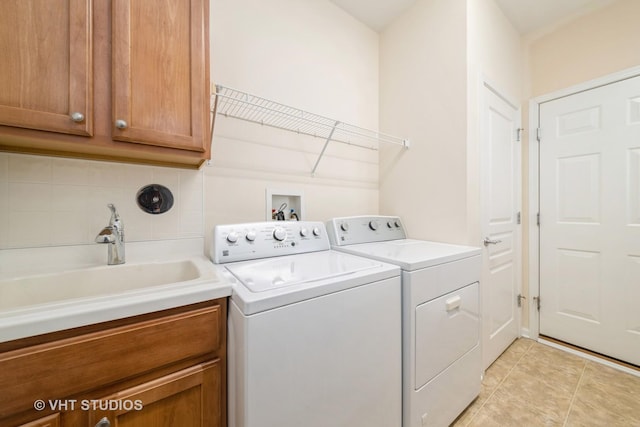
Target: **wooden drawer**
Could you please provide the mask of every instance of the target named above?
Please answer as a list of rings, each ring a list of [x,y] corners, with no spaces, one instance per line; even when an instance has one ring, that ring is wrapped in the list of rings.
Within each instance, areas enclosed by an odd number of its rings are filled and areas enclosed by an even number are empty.
[[[226,306],[218,302],[212,306],[118,327],[111,328],[0,353],[0,419],[32,408],[36,399],[55,400],[114,383],[183,361],[204,356],[213,359],[225,348],[224,333]]]

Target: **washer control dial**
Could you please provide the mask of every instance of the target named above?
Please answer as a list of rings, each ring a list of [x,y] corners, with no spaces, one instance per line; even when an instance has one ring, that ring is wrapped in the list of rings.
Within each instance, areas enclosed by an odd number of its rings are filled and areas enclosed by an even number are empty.
[[[274,239],[278,241],[281,241],[285,240],[286,236],[286,232],[285,229],[278,227],[274,229],[273,234]]]
[[[347,231],[349,230],[349,224],[345,222],[343,222],[340,226],[341,230],[346,232]]]
[[[303,228],[300,229],[300,236],[303,237],[307,237],[309,233],[308,229],[303,227]]]
[[[314,227],[312,231],[314,236],[320,236],[320,232],[321,233],[319,228],[318,227]]]
[[[378,229],[378,222],[375,220],[373,220],[369,222],[369,228],[374,231]]]
[[[246,240],[250,242],[254,242],[256,238],[256,232],[252,230],[252,231],[247,232],[246,236]]]
[[[235,232],[230,232],[227,236],[226,238],[227,242],[232,243],[236,243],[238,239],[238,234]]]

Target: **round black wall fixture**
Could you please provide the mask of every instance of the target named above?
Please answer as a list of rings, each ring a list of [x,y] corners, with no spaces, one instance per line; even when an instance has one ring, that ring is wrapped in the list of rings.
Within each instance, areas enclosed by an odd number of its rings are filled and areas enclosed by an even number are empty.
[[[167,187],[157,184],[152,184],[144,187],[139,190],[136,197],[138,206],[145,212],[152,214],[161,214],[168,211],[173,206],[174,200],[172,193]]]

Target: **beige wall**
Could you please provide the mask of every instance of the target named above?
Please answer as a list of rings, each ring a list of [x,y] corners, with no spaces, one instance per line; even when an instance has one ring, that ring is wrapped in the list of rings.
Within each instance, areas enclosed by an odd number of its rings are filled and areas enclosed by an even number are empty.
[[[518,104],[522,99],[524,60],[521,37],[492,0],[469,0],[465,3],[436,0],[422,0],[381,34],[381,85],[380,94],[381,128],[390,132],[405,133],[412,141],[411,149],[386,148],[381,151],[380,181],[380,204],[382,213],[402,215],[412,237],[477,245],[480,238],[479,92],[481,79],[485,78]]]
[[[640,38],[640,26],[637,21],[640,16],[640,0],[619,0],[610,5],[578,18],[549,33],[529,42],[528,49],[530,68],[530,87],[528,96],[533,97],[542,95],[640,64],[640,49],[638,45]]]
[[[305,110],[366,128],[378,129],[378,34],[353,18],[329,1],[271,0],[214,0],[211,7],[212,67],[212,81]],[[211,230],[215,224],[265,220],[265,192],[267,188],[290,190],[304,194],[304,219],[325,221],[334,216],[378,213],[378,152],[331,142],[313,178],[310,173],[325,140],[285,132],[218,116],[216,120],[211,166],[205,168],[205,230]]]
[[[466,24],[466,4],[462,1],[438,0],[420,0],[381,34],[380,49],[380,130],[410,138],[412,147],[408,150],[394,147],[382,147],[380,159],[380,212],[384,214],[403,216],[410,237],[467,244],[467,199],[466,130],[467,119]]]

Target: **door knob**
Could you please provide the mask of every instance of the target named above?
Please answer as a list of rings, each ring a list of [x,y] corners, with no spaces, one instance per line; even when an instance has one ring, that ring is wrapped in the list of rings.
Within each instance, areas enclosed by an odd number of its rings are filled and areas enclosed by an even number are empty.
[[[485,237],[483,243],[485,247],[489,246],[491,244],[497,244],[502,242],[501,240],[495,239],[497,240],[492,240],[488,237]]]

